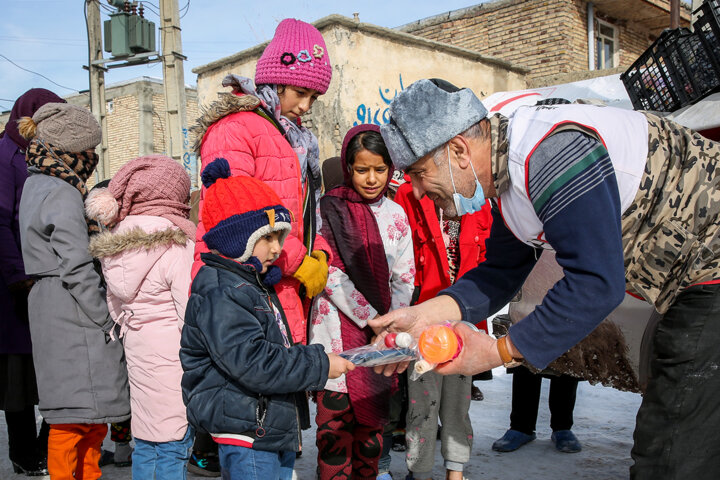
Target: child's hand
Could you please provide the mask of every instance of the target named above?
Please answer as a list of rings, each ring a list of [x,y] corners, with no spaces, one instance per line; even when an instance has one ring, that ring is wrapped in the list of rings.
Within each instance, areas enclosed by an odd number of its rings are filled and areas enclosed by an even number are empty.
[[[329,364],[328,379],[334,379],[339,377],[347,372],[355,369],[355,365],[347,359],[343,358],[336,354],[330,353],[326,355],[328,355],[329,360]]]

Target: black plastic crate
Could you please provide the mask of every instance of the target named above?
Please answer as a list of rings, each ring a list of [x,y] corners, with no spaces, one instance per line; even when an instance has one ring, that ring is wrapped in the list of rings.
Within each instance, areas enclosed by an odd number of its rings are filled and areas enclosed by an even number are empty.
[[[681,28],[679,34],[672,45],[665,45],[663,49],[666,53],[666,61],[671,64],[671,70],[677,73],[676,77],[678,81],[675,85],[683,89],[679,94],[683,104],[692,103],[715,91],[720,89],[720,59],[716,60],[699,36]]]
[[[701,5],[698,9],[693,12],[697,17],[693,25],[694,32],[703,43],[708,51],[712,54],[713,58],[718,65],[720,65],[720,0],[708,0]]]
[[[669,30],[665,30],[659,37],[632,65],[621,77],[635,109],[651,110],[671,112],[694,102],[715,91],[720,90],[720,62],[716,59],[704,40],[694,33],[684,28]]]
[[[663,48],[667,45],[671,45],[679,38],[680,29],[663,31],[660,36],[631,66],[621,77],[633,105],[635,109],[663,111],[673,111],[681,107],[686,100],[680,97],[680,90],[676,86],[679,82],[676,73],[670,71],[671,66],[666,61],[667,52]]]

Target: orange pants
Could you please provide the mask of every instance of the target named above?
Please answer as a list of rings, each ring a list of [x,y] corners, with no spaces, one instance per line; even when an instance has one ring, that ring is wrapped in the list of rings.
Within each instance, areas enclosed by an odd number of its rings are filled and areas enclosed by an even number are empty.
[[[51,424],[48,442],[48,457],[47,462],[51,480],[95,480],[101,477],[102,473],[98,464],[101,454],[101,446],[107,431],[107,424]]]

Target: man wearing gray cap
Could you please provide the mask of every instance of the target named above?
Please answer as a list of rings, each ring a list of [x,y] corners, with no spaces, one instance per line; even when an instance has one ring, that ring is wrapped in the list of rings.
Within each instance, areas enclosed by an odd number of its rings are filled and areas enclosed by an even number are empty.
[[[453,92],[440,81],[420,80],[398,95],[390,107],[391,121],[380,129],[396,166],[411,177],[415,197],[429,196],[449,217],[475,212],[490,197],[495,205],[492,232],[486,243],[486,260],[432,300],[370,320],[370,326],[419,334],[426,326],[451,320],[465,347],[457,358],[437,368],[443,374],[472,374],[522,360],[541,370],[589,334],[623,300],[626,290],[645,299],[664,315],[655,336],[651,378],[637,417],[631,477],[636,479],[681,478],[714,478],[720,470],[720,409],[716,408],[719,394],[720,329],[720,145],[674,123],[648,113],[585,105],[550,105],[518,108],[508,119],[500,115],[487,118],[486,108],[468,88]],[[497,312],[516,294],[538,258],[540,249],[553,249],[564,274],[534,311],[509,329],[509,335],[496,340],[458,321],[474,323]]]

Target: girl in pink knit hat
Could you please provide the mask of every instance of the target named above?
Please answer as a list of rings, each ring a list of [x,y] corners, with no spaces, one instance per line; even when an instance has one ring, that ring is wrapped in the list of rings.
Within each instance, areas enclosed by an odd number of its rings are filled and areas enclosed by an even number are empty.
[[[302,126],[300,117],[309,110],[316,99],[327,91],[332,75],[331,63],[324,39],[315,27],[299,20],[285,19],[279,23],[274,36],[258,61],[254,80],[229,74],[223,81],[223,86],[232,88],[232,95],[225,95],[208,107],[193,129],[197,139],[195,150],[202,160],[202,168],[220,156],[228,160],[233,176],[244,175],[260,179],[275,191],[292,215],[292,230],[275,265],[280,267],[284,278],[275,286],[283,308],[288,318],[293,339],[296,343],[306,343],[306,315],[310,305],[303,306],[303,300],[318,295],[325,286],[328,268],[327,245],[316,233],[321,225],[315,211],[321,188],[318,140],[311,131]],[[201,239],[207,229],[199,218],[193,275],[201,268],[200,253],[208,251]],[[203,193],[199,205],[202,212]]]
[[[188,424],[181,392],[182,369],[179,358],[180,340],[189,287],[196,226],[188,219],[189,209],[190,178],[179,163],[163,155],[150,155],[131,160],[117,172],[106,189],[93,189],[86,201],[86,214],[111,229],[93,237],[90,243],[90,254],[100,259],[107,286],[107,298],[110,314],[118,326],[115,331],[123,341],[127,361],[132,416],[131,429],[135,438],[135,449],[132,455],[133,479],[186,479],[186,467],[195,433]]]

